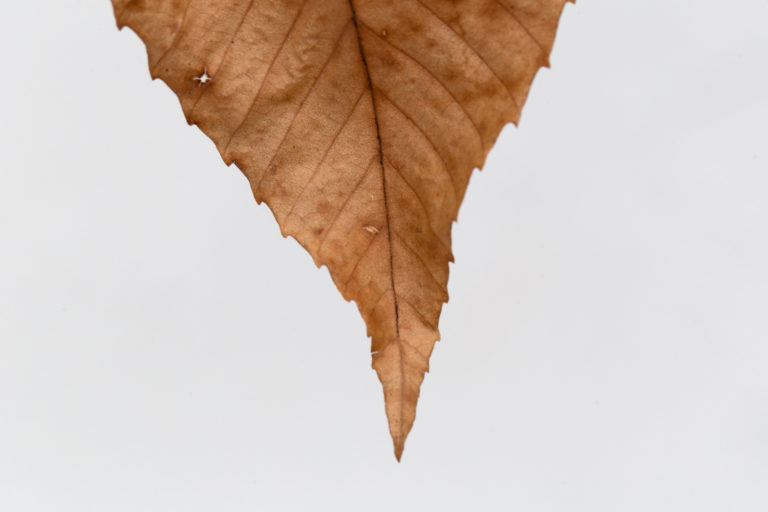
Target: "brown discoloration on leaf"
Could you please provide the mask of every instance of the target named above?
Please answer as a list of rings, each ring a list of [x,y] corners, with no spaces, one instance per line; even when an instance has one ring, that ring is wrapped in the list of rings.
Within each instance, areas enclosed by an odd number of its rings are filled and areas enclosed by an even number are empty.
[[[235,161],[251,183],[255,198],[268,204],[285,234],[296,238],[320,266],[325,264],[344,298],[356,301],[372,339],[373,364],[383,385],[390,429],[398,461],[414,419],[420,385],[439,334],[437,327],[443,303],[447,301],[448,264],[451,260],[451,230],[473,169],[480,167],[504,124],[518,120],[532,80],[539,67],[547,64],[564,0],[112,0],[118,25],[131,27],[146,43],[151,75],[165,81],[178,95],[188,122],[196,124],[214,141],[227,164]]]

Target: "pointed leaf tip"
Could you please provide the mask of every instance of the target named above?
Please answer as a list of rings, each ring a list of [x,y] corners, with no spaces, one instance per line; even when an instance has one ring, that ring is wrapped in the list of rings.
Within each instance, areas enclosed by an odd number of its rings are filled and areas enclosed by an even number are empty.
[[[397,462],[399,463],[401,462],[401,458],[404,450],[404,443],[405,442],[401,441],[399,442],[395,442],[394,445],[394,452]]]

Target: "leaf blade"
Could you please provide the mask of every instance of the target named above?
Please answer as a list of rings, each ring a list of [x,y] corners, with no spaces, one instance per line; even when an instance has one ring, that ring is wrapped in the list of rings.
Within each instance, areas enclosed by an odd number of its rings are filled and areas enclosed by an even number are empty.
[[[446,302],[452,226],[473,169],[480,167],[504,124],[517,121],[535,71],[547,61],[564,0],[466,0],[452,3],[440,0],[260,0],[164,0],[150,3],[139,0],[112,0],[119,26],[129,25],[146,43],[152,76],[163,79],[177,94],[189,124],[197,124],[215,143],[226,163],[235,163],[249,179],[256,201],[268,203],[285,236],[293,236],[329,273],[344,297],[356,302],[372,339],[372,364],[384,388],[386,409],[396,457],[400,460],[406,438],[412,427],[420,388],[436,341],[441,307]]]

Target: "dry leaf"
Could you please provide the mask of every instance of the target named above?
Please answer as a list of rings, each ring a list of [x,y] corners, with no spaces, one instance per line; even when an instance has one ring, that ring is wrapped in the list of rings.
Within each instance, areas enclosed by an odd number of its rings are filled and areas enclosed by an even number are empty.
[[[442,305],[447,299],[448,264],[451,260],[451,230],[473,169],[480,167],[503,125],[518,120],[534,74],[547,63],[564,0],[112,0],[118,25],[131,27],[146,44],[152,77],[164,80],[177,94],[189,124],[196,124],[214,141],[227,164],[236,163],[249,180],[256,200],[268,203],[284,234],[294,236],[319,265],[325,265],[344,298],[356,302],[372,338],[373,365],[383,385],[390,431],[398,461],[413,423],[420,386],[435,342],[439,339],[438,322]]]

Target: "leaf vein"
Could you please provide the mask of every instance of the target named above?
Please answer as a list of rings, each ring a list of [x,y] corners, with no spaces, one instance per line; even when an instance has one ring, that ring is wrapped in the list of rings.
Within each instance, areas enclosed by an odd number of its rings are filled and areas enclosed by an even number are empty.
[[[399,112],[410,122],[431,146],[442,165],[442,169],[444,170],[448,177],[456,199],[459,200],[459,195],[458,190],[454,181],[454,176],[450,171],[445,160],[440,153],[434,143],[422,127],[416,123],[411,116],[406,113],[401,107],[392,101],[386,93],[379,88],[377,88],[378,92]]]
[[[401,294],[398,294],[398,298],[410,307],[425,323],[427,325],[433,330],[437,331],[436,326],[426,318],[408,299]]]
[[[435,230],[432,224],[432,219],[431,221],[430,215],[423,200],[416,190],[407,180],[399,169],[387,158],[385,158],[387,162],[397,173],[416,197],[426,217],[430,230],[448,252],[451,253],[449,248]]]
[[[391,286],[393,291],[393,298],[395,318],[395,328],[397,337],[399,338],[399,306],[398,306],[395,282],[394,261],[394,257],[392,245],[392,232],[389,203],[388,199],[386,174],[384,166],[383,143],[382,145],[381,133],[372,80],[364,48],[360,30],[360,26],[354,4],[354,0],[349,0],[349,5],[351,13],[351,17],[357,35],[358,45],[361,60],[367,81],[371,96],[371,104],[373,111],[373,120],[375,125],[378,144],[379,161],[381,169],[382,189],[386,219],[386,227],[389,249],[389,261]],[[402,358],[400,362],[402,374]]]
[[[300,103],[295,112],[290,122],[272,156],[269,162],[265,168],[258,182],[253,190],[259,190],[261,183],[268,172],[274,161],[277,157],[290,132],[307,100],[311,95],[316,85],[332,60],[339,47],[340,42],[346,32],[348,25],[345,25],[339,38],[334,45],[331,53]]]
[[[330,144],[324,153],[320,161],[315,168],[312,174],[292,203],[290,208],[285,218],[287,219],[292,213],[299,200],[303,195],[309,185],[318,173],[334,145],[336,144],[339,136],[346,126],[359,105],[360,101],[364,95],[365,91],[362,91],[352,108],[335,134]],[[266,175],[270,168],[268,168],[264,175]]]
[[[429,359],[429,356],[425,354],[418,348],[414,345],[405,340],[401,340],[404,345],[415,351],[418,355],[427,360]],[[417,366],[411,365],[413,364],[408,364],[409,367],[419,370],[421,370],[421,368]],[[400,299],[402,299],[402,296],[399,296]]]
[[[413,62],[423,70],[438,83],[441,87],[451,98],[462,111],[473,127],[478,137],[483,152],[486,152],[485,144],[479,127],[467,110],[463,103],[461,103],[455,95],[443,82],[434,72],[410,54],[403,49],[395,45],[387,39],[383,37],[367,25],[363,24],[366,29],[378,39],[386,44]]]
[[[219,65],[215,72],[213,72],[211,78],[215,77],[221,69],[225,66],[227,58],[236,38],[243,26],[246,18],[251,11],[253,7],[255,0],[250,0],[249,4],[241,18],[240,22],[230,38],[231,43],[227,47]],[[212,88],[208,87],[197,97],[191,109],[188,117],[191,119],[194,112],[198,104],[202,98]]]
[[[413,0],[423,6],[433,17],[439,21],[446,27],[459,37],[459,38],[478,58],[483,64],[492,74],[501,85],[519,113],[522,110],[513,96],[510,89],[504,82],[498,74],[487,61],[483,55],[449,24],[444,20],[432,9],[421,0]]]
[[[437,279],[434,275],[429,267],[424,260],[420,254],[407,244],[403,237],[396,232],[394,232],[395,236],[399,239],[402,245],[410,252],[416,256],[419,261],[423,266],[431,279],[438,287],[442,292],[443,286]]]
[[[366,319],[372,314],[373,314],[378,307],[382,300],[389,292],[393,292],[394,294],[394,291],[389,288],[385,288],[377,300],[373,305],[367,312],[367,313],[363,315],[363,318]]]
[[[150,71],[151,76],[154,77],[156,68],[159,66],[162,61],[173,47],[177,43],[185,23],[190,6],[193,0],[188,0],[178,29],[175,34],[171,42],[167,48],[163,52],[156,62],[152,67]]]
[[[364,180],[369,173],[375,162],[375,156],[371,161],[371,162],[362,174],[358,181],[347,196],[341,207],[337,212],[333,219],[327,228],[318,248],[318,255],[320,254],[323,246],[333,228],[349,202]]]
[[[378,236],[382,231],[379,232],[372,236],[370,241],[365,250],[361,254],[352,270],[350,274],[343,284],[345,288],[354,276],[360,264],[367,254],[374,242]]]
[[[222,152],[223,155],[226,154],[229,147],[234,137],[246,122],[253,108],[260,97],[264,87],[267,82],[272,69],[274,65],[285,46],[289,38],[302,14],[304,9],[308,2],[305,0],[293,20],[291,25],[271,61],[263,78],[255,96],[249,106],[244,117],[238,125],[233,131],[229,139]]]
[[[540,49],[543,54],[546,58],[547,52],[541,42],[533,35],[529,29],[520,19],[510,6],[500,0],[496,0],[496,3],[500,5],[515,21],[526,33],[529,37]]]

